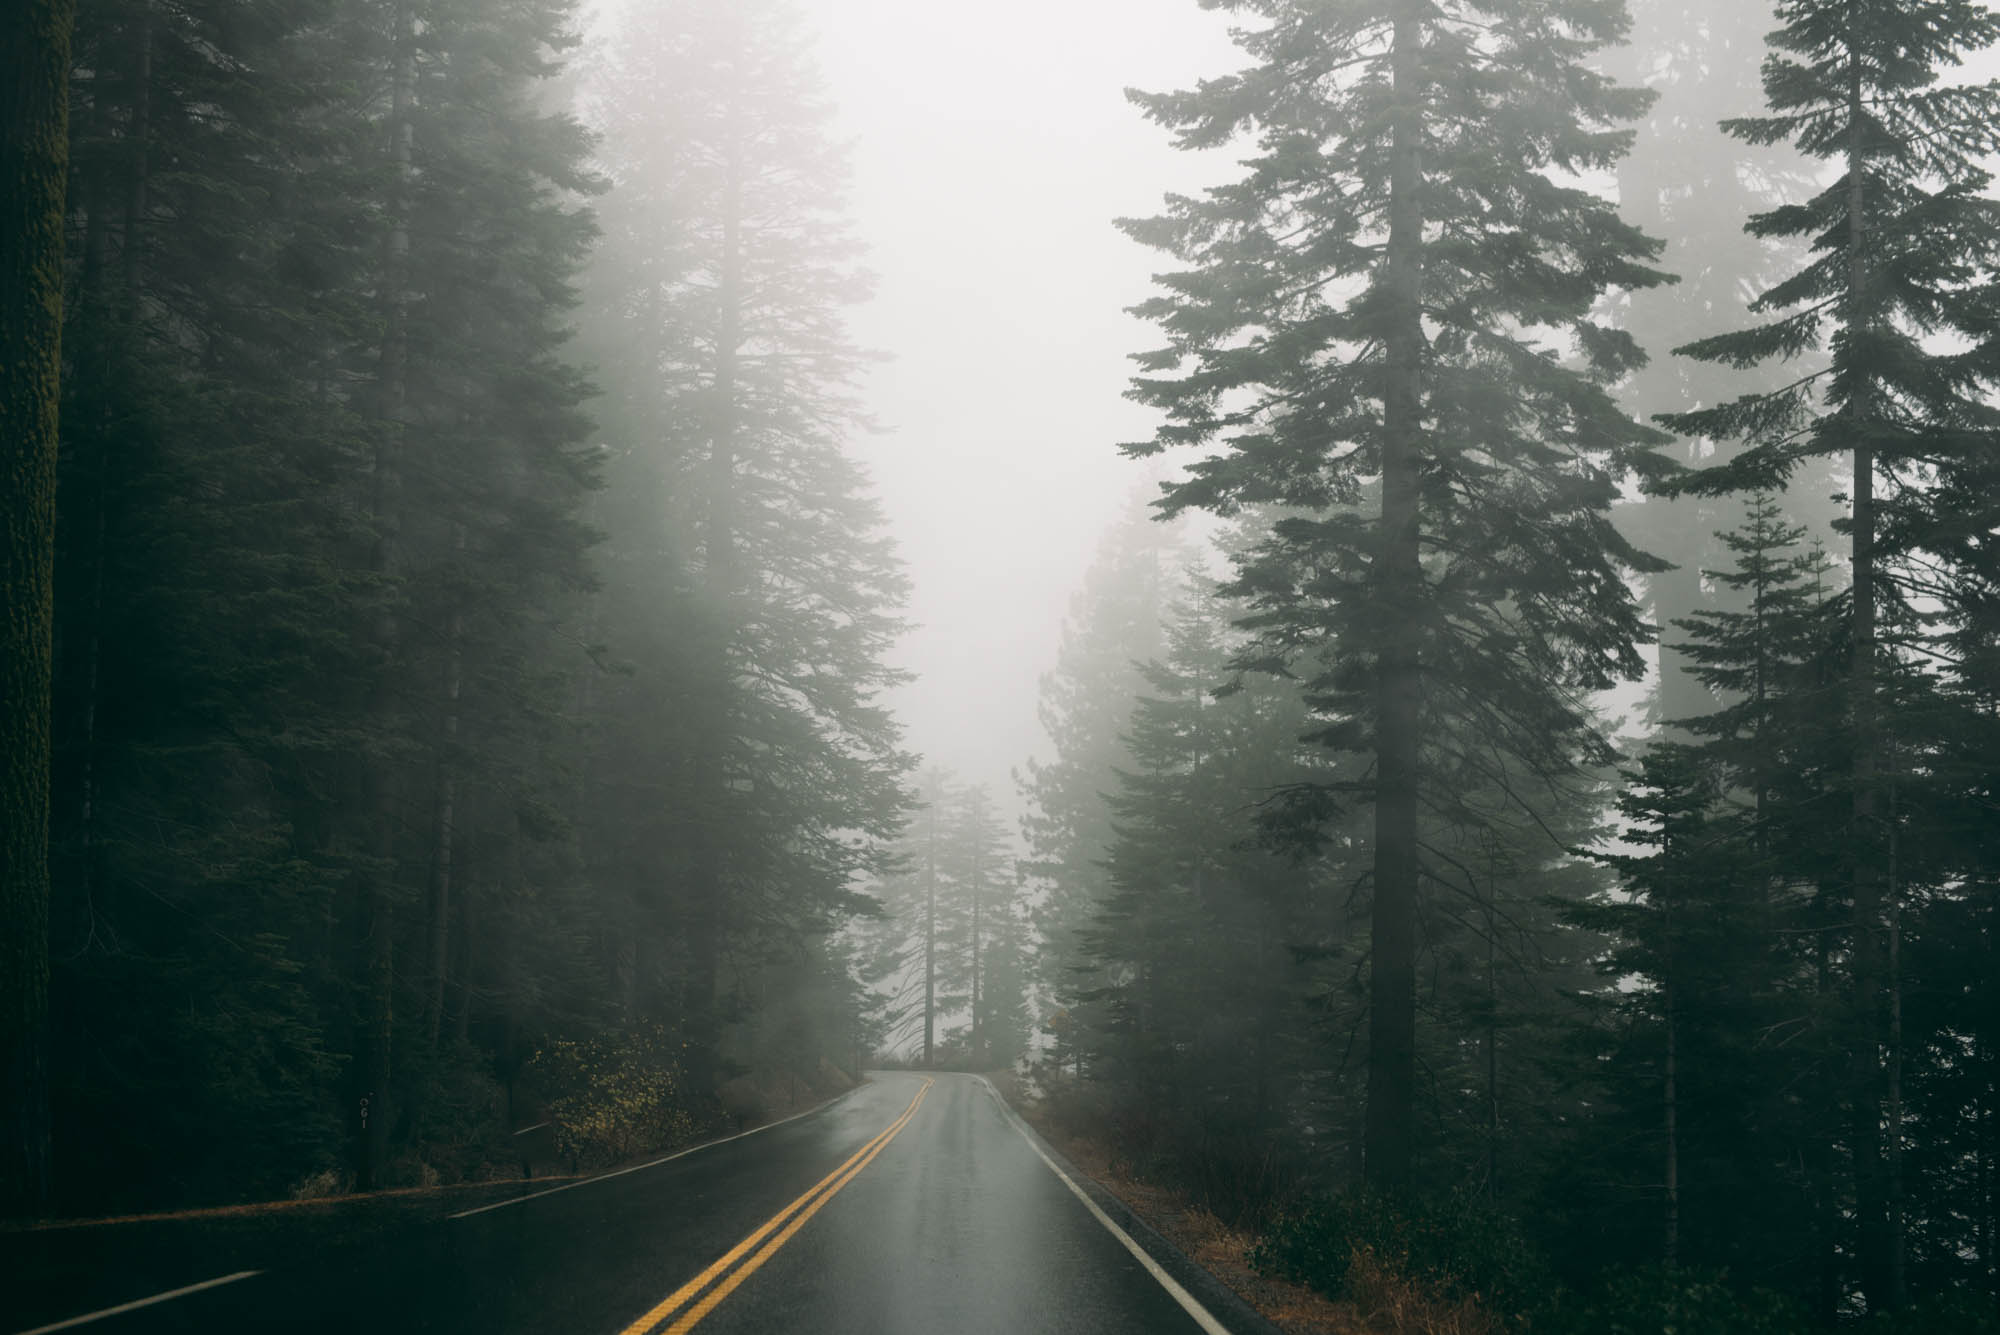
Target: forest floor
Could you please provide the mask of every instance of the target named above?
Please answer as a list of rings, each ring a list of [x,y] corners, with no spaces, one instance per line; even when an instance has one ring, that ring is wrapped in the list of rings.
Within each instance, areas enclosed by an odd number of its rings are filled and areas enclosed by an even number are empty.
[[[1371,1319],[1351,1304],[1332,1301],[1314,1291],[1260,1274],[1251,1268],[1247,1255],[1256,1241],[1254,1234],[1232,1227],[1182,1193],[1136,1177],[1116,1161],[1104,1142],[1063,1132],[1052,1124],[1033,1085],[1010,1071],[987,1076],[1013,1109],[1076,1167],[1127,1206],[1138,1217],[1287,1335],[1401,1335],[1401,1331],[1420,1329],[1379,1315]]]

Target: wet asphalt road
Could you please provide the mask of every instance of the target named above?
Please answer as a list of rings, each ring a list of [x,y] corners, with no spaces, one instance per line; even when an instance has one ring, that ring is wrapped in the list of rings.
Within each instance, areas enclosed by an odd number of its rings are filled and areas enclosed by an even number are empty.
[[[984,1083],[971,1076],[889,1072],[802,1118],[659,1164],[408,1231],[389,1243],[300,1260],[242,1280],[73,1328],[96,1333],[253,1331],[555,1333],[563,1335],[742,1335],[797,1331],[826,1335],[1077,1332],[1111,1335],[1196,1335],[1203,1327],[1045,1163]]]

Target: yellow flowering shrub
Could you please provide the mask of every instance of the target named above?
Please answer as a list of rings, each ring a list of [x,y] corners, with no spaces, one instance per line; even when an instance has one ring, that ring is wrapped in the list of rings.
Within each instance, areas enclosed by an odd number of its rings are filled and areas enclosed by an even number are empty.
[[[657,1026],[644,1030],[607,1039],[556,1040],[535,1054],[530,1065],[531,1076],[545,1096],[558,1152],[576,1163],[606,1164],[653,1151],[691,1138],[698,1128],[686,1105],[684,1080],[679,1062],[680,1048]]]

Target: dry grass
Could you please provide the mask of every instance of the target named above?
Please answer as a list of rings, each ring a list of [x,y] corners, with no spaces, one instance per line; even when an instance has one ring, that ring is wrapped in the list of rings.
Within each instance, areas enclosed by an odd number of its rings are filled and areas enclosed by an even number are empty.
[[[1256,1236],[1231,1226],[1183,1194],[1139,1178],[1101,1140],[1066,1132],[1052,1124],[1034,1091],[1011,1073],[989,1077],[1010,1104],[1077,1167],[1121,1200],[1145,1222],[1288,1335],[1503,1335],[1506,1325],[1474,1299],[1447,1300],[1415,1284],[1367,1251],[1356,1254],[1348,1272],[1348,1298],[1336,1302],[1313,1290],[1253,1271],[1247,1259]]]
[[[1255,1236],[1231,1226],[1180,1193],[1143,1180],[1115,1161],[1105,1143],[1056,1131],[1018,1080],[993,1080],[1011,1105],[1078,1168],[1112,1193],[1145,1222],[1288,1335],[1370,1335],[1393,1328],[1370,1325],[1353,1304],[1335,1302],[1311,1290],[1254,1272],[1247,1261]],[[1469,1328],[1462,1335],[1481,1335]],[[1441,1329],[1437,1335],[1458,1335]]]
[[[1352,1253],[1346,1282],[1351,1302],[1368,1329],[1397,1335],[1502,1335],[1504,1324],[1472,1298],[1449,1300],[1418,1287],[1398,1271],[1383,1266],[1371,1249],[1361,1248]]]

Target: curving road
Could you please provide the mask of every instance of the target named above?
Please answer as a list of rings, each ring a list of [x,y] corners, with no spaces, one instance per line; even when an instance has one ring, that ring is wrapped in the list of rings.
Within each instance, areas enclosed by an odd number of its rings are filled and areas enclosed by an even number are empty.
[[[489,1206],[378,1244],[313,1258],[62,1328],[114,1335],[140,1331],[547,1332],[551,1335],[739,1335],[799,1331],[822,1335],[1077,1332],[1105,1335],[1245,1335],[1270,1329],[1152,1237],[1099,1194],[1092,1200],[976,1076],[884,1073],[814,1113],[654,1164]]]

